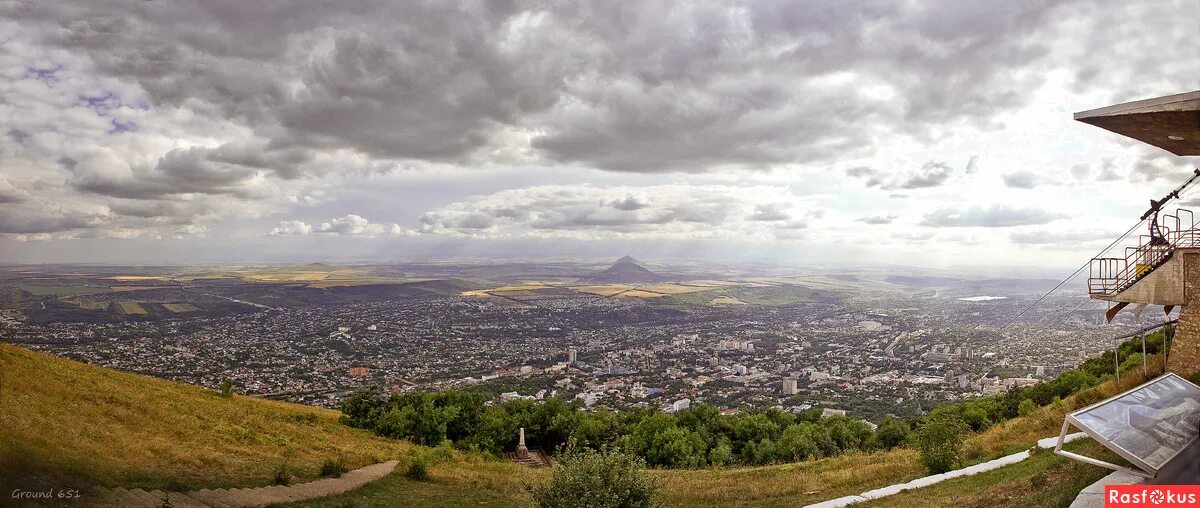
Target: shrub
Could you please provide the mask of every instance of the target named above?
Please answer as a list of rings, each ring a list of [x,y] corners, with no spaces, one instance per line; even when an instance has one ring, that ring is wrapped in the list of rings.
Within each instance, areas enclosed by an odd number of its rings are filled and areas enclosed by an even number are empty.
[[[320,473],[320,476],[325,477],[331,476],[335,477],[339,477],[347,471],[343,460],[340,458],[328,458],[323,462]]]
[[[405,474],[405,477],[412,480],[421,481],[427,481],[429,478],[429,474],[427,466],[425,462],[422,458],[415,458],[411,463]]]
[[[1018,412],[1019,416],[1024,417],[1028,417],[1032,415],[1036,412],[1039,407],[1036,403],[1029,399],[1023,399],[1019,404],[1018,408]]]
[[[962,449],[967,427],[961,420],[948,415],[939,415],[928,420],[918,428],[915,434],[915,441],[921,457],[922,464],[933,474],[937,474],[949,471],[961,462],[963,453]]]
[[[904,421],[889,417],[881,422],[876,431],[876,438],[878,443],[882,448],[889,449],[902,445],[908,440],[911,432],[910,426]]]
[[[220,389],[220,396],[226,398],[231,398],[233,394],[233,382],[229,379],[225,379],[222,383]]]
[[[644,469],[644,462],[637,457],[617,451],[601,450],[586,450],[567,455],[553,472],[551,480],[546,484],[528,487],[533,498],[540,507],[567,508],[581,507],[596,508],[635,508],[659,506],[656,493],[656,487],[651,476]]]
[[[713,447],[709,454],[709,463],[714,466],[723,466],[732,462],[734,458],[732,449],[728,441],[726,440]]]
[[[283,485],[285,486],[290,484],[291,478],[290,469],[286,461],[285,461],[276,468],[273,481],[275,485]]]

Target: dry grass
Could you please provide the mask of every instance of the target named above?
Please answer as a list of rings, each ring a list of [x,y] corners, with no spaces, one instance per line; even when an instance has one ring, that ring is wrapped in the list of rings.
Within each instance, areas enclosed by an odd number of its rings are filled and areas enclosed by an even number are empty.
[[[640,286],[640,289],[656,293],[660,293],[670,295],[692,293],[701,291],[705,291],[713,289],[713,287],[707,287],[686,285],[674,284],[657,284],[653,285]]]
[[[607,285],[590,285],[569,287],[574,291],[608,297],[627,290],[632,289],[632,286],[619,284],[609,284]]]
[[[865,508],[884,507],[910,507],[914,506],[968,508],[1019,507],[1044,508],[1069,506],[1083,488],[1108,474],[1110,470],[1061,457],[1048,451],[1043,451],[1019,463],[979,474],[950,480],[927,487],[903,492],[859,505]],[[1089,439],[1074,442],[1067,445],[1072,451],[1115,461],[1117,456]]]
[[[512,285],[489,289],[474,290],[461,292],[461,296],[474,296],[485,297],[494,296],[489,293],[500,293],[518,291],[526,291],[550,288],[552,286],[536,284],[531,284],[527,285]]]
[[[655,298],[664,297],[669,295],[638,289],[633,289],[619,294],[619,297],[651,298]]]
[[[429,456],[437,453],[402,441],[386,439],[338,424],[336,411],[245,397],[221,398],[211,390],[86,365],[0,344],[0,471],[29,471],[106,485],[154,488],[211,488],[270,484],[277,467],[286,462],[301,479],[315,478],[324,459],[339,456],[352,468],[396,457],[405,469],[414,451]],[[855,453],[811,462],[763,467],[692,470],[654,470],[664,499],[670,506],[796,506],[857,493],[925,476],[915,451],[901,449],[870,454]],[[510,505],[529,504],[523,485],[546,479],[547,472],[462,453],[449,453],[431,467],[432,482],[416,482],[391,477],[375,488],[380,494],[404,492],[416,499],[441,499],[453,492],[459,501],[476,499]],[[1042,453],[1025,462],[965,481],[956,490],[951,482],[906,493],[883,504],[981,506],[995,502],[1016,506],[1037,500],[1010,493],[1043,475],[1058,497],[1066,499],[1100,472],[1075,466],[1052,454]],[[1058,407],[1044,408],[1031,417],[1014,419],[967,440],[976,462],[1031,446],[1035,440],[1057,434],[1064,413],[1084,401],[1071,397]],[[1107,397],[1142,382],[1140,371],[1124,376],[1120,387],[1111,381],[1097,388]],[[1089,440],[1073,445],[1100,457],[1106,452]],[[963,496],[964,485],[979,491],[978,496]]]
[[[700,470],[694,471],[665,470],[656,472],[665,500],[672,506],[798,506],[858,493],[880,487],[910,480],[922,476],[923,472],[916,453],[905,448],[891,451],[871,454],[853,453],[816,461],[778,466]]]
[[[168,486],[203,487],[261,485],[271,483],[275,469],[286,461],[299,477],[315,477],[325,458],[342,457],[350,468],[400,456],[413,446],[401,441],[383,439],[338,423],[335,411],[244,397],[222,398],[211,390],[86,365],[0,344],[0,464],[16,464],[53,477],[78,478],[104,485],[157,487]]]
[[[1037,440],[1059,434],[1066,414],[1090,404],[1078,393],[1069,397],[1057,406],[1046,406],[1039,409],[1029,417],[1012,419],[997,425],[980,434],[970,437],[964,445],[967,450],[979,456],[992,457],[1017,451],[1031,447]],[[1120,386],[1113,380],[1102,383],[1093,389],[1099,391],[1101,398],[1107,398],[1132,388],[1158,375],[1162,370],[1162,356],[1152,356],[1149,360],[1149,376],[1144,376],[1139,368],[1122,374]],[[1077,432],[1076,428],[1068,432]]]

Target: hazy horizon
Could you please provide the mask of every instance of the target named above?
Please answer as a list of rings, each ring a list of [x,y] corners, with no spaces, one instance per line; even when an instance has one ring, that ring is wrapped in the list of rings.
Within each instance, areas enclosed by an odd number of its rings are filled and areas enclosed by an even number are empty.
[[[1134,223],[1147,204],[1180,183],[1196,163],[1072,120],[1072,112],[1200,88],[1192,70],[1200,64],[1193,24],[1176,15],[1170,1],[1099,7],[1089,0],[994,5],[961,3],[894,5],[751,3],[740,5],[630,4],[583,8],[526,4],[289,5],[218,3],[16,3],[0,8],[0,60],[6,70],[0,84],[0,263],[233,263],[320,260],[486,259],[642,256],[705,262],[835,265],[1004,266],[1073,269]]]

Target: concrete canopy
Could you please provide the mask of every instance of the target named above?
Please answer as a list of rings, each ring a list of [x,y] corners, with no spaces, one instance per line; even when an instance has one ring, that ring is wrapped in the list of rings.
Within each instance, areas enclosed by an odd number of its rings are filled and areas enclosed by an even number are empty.
[[[1075,113],[1074,119],[1129,137],[1139,140],[1181,156],[1191,156],[1200,155],[1200,90],[1126,103]]]

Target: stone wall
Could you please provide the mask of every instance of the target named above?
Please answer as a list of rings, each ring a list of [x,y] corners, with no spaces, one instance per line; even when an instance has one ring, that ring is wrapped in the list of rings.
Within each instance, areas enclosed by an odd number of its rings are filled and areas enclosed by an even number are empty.
[[[1169,369],[1173,372],[1188,377],[1200,370],[1200,254],[1188,252],[1182,256],[1185,293],[1185,297],[1188,303],[1182,307],[1175,335],[1168,359]]]
[[[1181,310],[1179,321],[1169,355],[1168,363],[1171,371],[1186,377],[1190,376],[1200,370],[1200,300],[1185,306]]]

